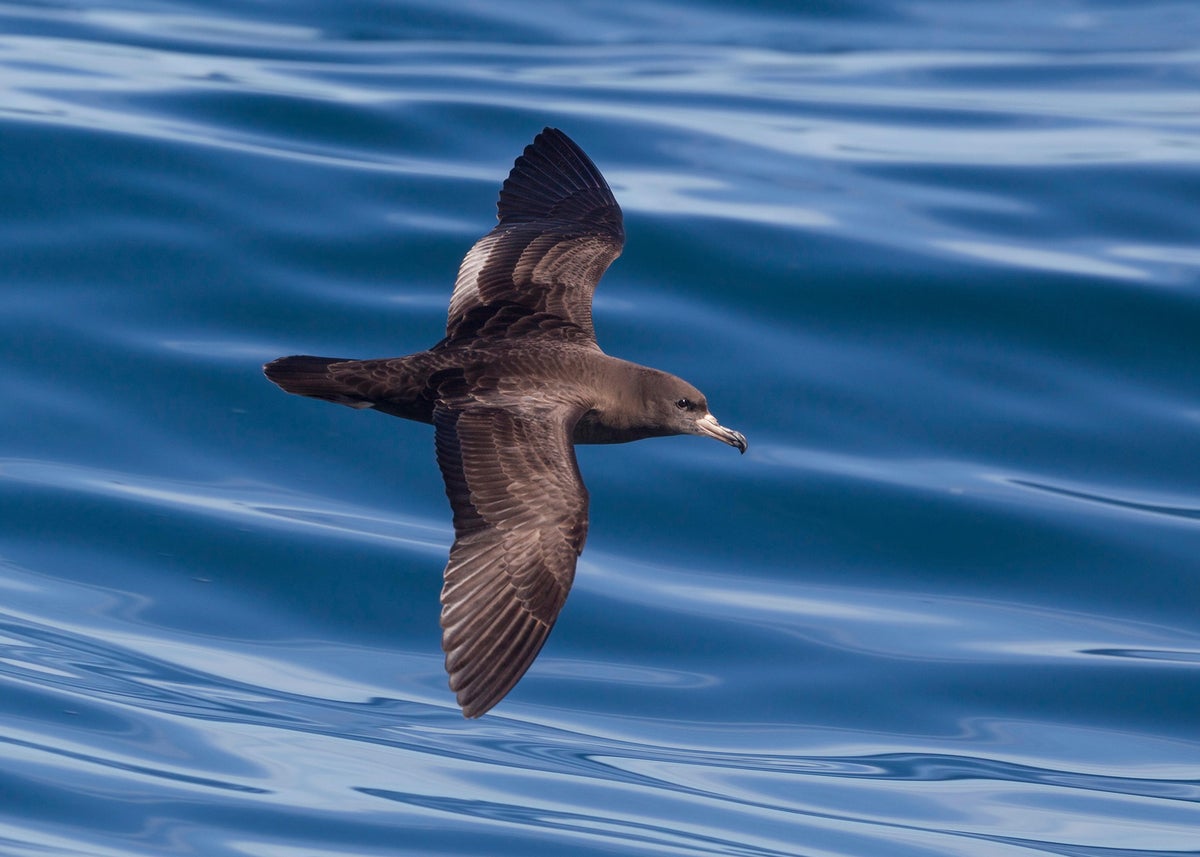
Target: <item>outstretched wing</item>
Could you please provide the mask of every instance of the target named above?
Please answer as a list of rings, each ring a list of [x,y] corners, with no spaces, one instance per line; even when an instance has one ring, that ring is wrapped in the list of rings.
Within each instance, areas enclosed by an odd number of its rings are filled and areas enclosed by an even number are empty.
[[[525,310],[525,314],[546,313],[578,327],[585,336],[594,340],[591,311],[593,293],[602,275],[621,252],[624,236],[622,213],[605,180],[588,156],[560,130],[546,127],[516,161],[501,190],[498,205],[499,224],[473,246],[461,264],[449,309],[446,336],[452,340],[475,336],[493,315],[485,307]]]
[[[464,716],[477,718],[499,702],[525,673],[541,649],[565,601],[586,536],[588,496],[577,467],[571,436],[580,410],[569,406],[547,404],[515,410],[467,394],[464,382],[451,380],[442,385],[443,394],[434,411],[437,453],[453,512],[456,537],[445,572],[441,619],[446,668]]]

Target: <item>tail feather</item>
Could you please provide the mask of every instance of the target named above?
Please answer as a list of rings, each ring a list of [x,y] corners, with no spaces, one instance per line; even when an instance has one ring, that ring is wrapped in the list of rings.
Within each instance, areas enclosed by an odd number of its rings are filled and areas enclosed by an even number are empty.
[[[347,379],[332,372],[330,367],[336,364],[351,362],[341,358],[330,358],[307,355],[299,355],[279,358],[265,365],[263,370],[266,377],[286,392],[319,399],[356,408],[372,408],[373,402],[364,396],[359,388],[349,383]]]

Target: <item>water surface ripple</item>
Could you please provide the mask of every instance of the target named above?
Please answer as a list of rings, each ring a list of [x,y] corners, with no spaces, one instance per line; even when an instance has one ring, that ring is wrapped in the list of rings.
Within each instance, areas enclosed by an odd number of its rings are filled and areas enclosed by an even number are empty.
[[[570,4],[352,0],[283,4],[131,0],[84,4],[0,3],[0,638],[0,854],[21,855],[760,855],[811,857],[1165,857],[1200,854],[1199,401],[1200,10],[1188,3],[879,2]],[[408,353],[437,341],[460,256],[491,225],[496,189],[516,153],[545,124],[565,128],[606,172],[625,211],[629,243],[596,297],[596,328],[607,351],[689,377],[752,446],[745,457],[685,438],[579,451],[592,502],[590,543],[562,621],[530,674],[492,715],[466,723],[446,688],[438,642],[438,591],[451,526],[428,428],[282,396],[259,375],[262,361],[293,352],[374,356]]]

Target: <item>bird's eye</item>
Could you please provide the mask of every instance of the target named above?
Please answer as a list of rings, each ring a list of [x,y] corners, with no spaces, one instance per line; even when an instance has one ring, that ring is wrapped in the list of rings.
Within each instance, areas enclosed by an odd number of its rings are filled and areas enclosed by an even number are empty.
[[[681,398],[674,403],[679,409],[686,410],[690,410],[693,406],[692,402],[686,398]]]

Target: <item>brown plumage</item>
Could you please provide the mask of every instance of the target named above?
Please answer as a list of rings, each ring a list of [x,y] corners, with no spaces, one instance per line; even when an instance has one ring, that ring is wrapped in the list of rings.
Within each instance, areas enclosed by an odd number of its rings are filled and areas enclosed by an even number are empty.
[[[746,451],[745,437],[716,423],[701,392],[679,378],[605,355],[595,341],[591,315],[592,296],[599,279],[621,251],[624,235],[621,212],[608,186],[590,159],[560,130],[545,128],[517,160],[499,194],[499,224],[474,245],[462,262],[450,302],[445,338],[428,350],[405,357],[359,361],[307,356],[283,357],[264,366],[266,377],[288,392],[434,424],[437,457],[453,512],[455,536],[444,578],[441,621],[447,673],[465,717],[478,717],[499,702],[522,677],[541,649],[565,601],[586,536],[588,498],[574,456],[574,443],[614,443],[682,433],[709,436]]]

